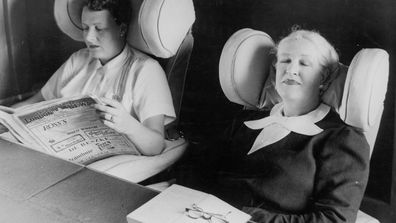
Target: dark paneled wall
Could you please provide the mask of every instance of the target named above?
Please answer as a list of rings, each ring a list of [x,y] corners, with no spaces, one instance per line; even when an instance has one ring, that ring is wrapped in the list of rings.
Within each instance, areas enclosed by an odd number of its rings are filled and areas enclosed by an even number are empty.
[[[30,66],[27,39],[26,24],[25,26],[26,19],[25,15],[26,9],[25,1],[15,0],[5,0],[0,2],[0,46],[1,50],[0,55],[0,101],[3,102],[5,98],[17,94],[22,91],[26,91],[30,80]]]
[[[73,52],[85,46],[83,43],[74,41],[66,35],[62,33],[56,24],[53,13],[53,8],[54,0],[40,0],[36,1],[26,0],[28,18],[27,21],[27,28],[29,35],[28,41],[32,72],[34,76],[34,82],[41,86]]]
[[[41,0],[37,1],[19,0],[3,0],[0,4],[0,21],[1,37],[0,46],[2,50],[1,54],[0,71],[0,103],[7,104],[14,102],[19,98],[14,96],[37,90],[63,62],[72,52],[84,46],[83,44],[75,42],[61,32],[56,25],[53,14],[53,0]]]

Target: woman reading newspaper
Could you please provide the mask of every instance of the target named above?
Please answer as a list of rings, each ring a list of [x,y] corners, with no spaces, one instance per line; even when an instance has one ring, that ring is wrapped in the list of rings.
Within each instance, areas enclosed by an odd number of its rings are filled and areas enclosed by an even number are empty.
[[[13,106],[17,107],[42,101],[59,98],[90,94],[99,97],[104,104],[96,104],[95,106],[104,124],[120,133],[126,134],[143,155],[155,155],[161,153],[164,148],[164,125],[172,121],[175,117],[171,95],[164,71],[156,61],[148,56],[130,47],[127,43],[127,31],[132,9],[128,0],[89,0],[87,1],[80,1],[82,5],[82,12],[73,12],[81,14],[81,19],[84,41],[87,47],[74,53],[70,57],[52,76],[39,92],[30,98]]]

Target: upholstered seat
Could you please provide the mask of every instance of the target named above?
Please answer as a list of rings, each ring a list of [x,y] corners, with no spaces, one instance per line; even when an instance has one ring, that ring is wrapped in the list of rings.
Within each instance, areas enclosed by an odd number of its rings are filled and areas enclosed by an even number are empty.
[[[322,100],[333,107],[337,111],[344,122],[360,129],[364,132],[372,153],[383,110],[383,104],[387,87],[389,68],[389,55],[383,49],[362,49],[354,57],[349,67],[341,64],[336,77],[323,95]],[[220,84],[227,98],[232,102],[243,105],[247,109],[269,109],[276,103],[281,100],[274,88],[275,74],[271,61],[271,51],[275,44],[269,35],[260,31],[249,29],[242,29],[232,35],[226,43],[223,49],[220,60],[219,71]],[[359,211],[356,223],[376,223],[378,220],[360,211]]]
[[[128,43],[135,48],[140,50],[156,58],[161,58],[161,64],[165,70],[176,110],[176,114],[178,117],[183,91],[185,78],[189,60],[193,45],[193,38],[190,30],[195,20],[195,14],[192,0],[131,0],[133,10],[132,15],[132,19],[128,31]],[[166,169],[179,159],[184,152],[188,144],[184,138],[180,137],[176,138],[171,137],[166,139],[166,148],[160,155],[150,156],[119,155],[100,160],[88,165],[87,167],[131,182],[140,182]],[[72,17],[68,15],[70,7],[78,7],[74,0],[56,0],[54,6],[54,12],[58,27],[76,41],[82,41],[81,27],[78,27],[79,21],[71,21]],[[167,127],[167,132],[172,132],[172,128],[177,127],[178,119]],[[66,22],[65,17],[71,19]]]

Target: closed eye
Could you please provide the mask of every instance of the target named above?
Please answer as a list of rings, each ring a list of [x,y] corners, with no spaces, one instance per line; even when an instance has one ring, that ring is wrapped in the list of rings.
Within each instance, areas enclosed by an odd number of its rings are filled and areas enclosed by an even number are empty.
[[[311,66],[312,63],[309,61],[303,60],[301,60],[299,61],[300,65],[305,66]]]
[[[292,61],[289,59],[282,59],[278,61],[281,63],[289,63]]]
[[[309,66],[309,64],[305,62],[300,62],[300,65],[305,66]]]

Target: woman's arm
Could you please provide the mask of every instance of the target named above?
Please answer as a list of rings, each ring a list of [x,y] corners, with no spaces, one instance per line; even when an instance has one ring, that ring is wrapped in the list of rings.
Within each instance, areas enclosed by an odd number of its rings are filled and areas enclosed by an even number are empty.
[[[130,133],[126,135],[133,141],[140,151],[145,155],[157,155],[161,153],[165,147],[164,134],[164,115],[159,115],[148,118],[144,121],[143,125],[136,121],[137,123],[135,127],[130,129]]]
[[[367,184],[369,167],[369,147],[363,135],[349,127],[346,127],[334,133],[327,139],[322,148],[318,148],[315,155],[317,168],[311,205],[305,213],[296,214],[275,212],[255,207],[245,207],[243,210],[253,216],[252,220],[257,222],[264,223],[270,222],[275,223],[286,223],[321,222],[321,223],[354,222]]]
[[[106,104],[104,105],[96,104],[95,107],[99,112],[104,124],[115,130],[119,132],[127,135],[143,155],[155,155],[160,154],[163,150],[165,146],[164,135],[164,115],[158,115],[150,117],[145,120],[141,123],[129,114],[129,112],[124,108],[122,104],[117,101],[111,99],[103,98],[101,100]]]
[[[23,101],[17,103],[11,106],[11,107],[15,108],[22,107],[22,106],[31,104],[43,101],[45,100],[42,94],[41,95],[41,91],[37,92],[36,94],[29,98]]]

